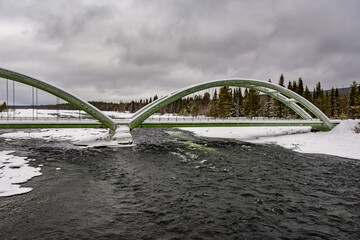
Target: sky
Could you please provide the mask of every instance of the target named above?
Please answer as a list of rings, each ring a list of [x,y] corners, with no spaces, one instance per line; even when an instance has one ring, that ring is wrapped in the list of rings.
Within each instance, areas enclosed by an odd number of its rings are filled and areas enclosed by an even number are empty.
[[[329,0],[316,0],[288,1],[266,0],[262,1],[238,0],[172,0],[133,1],[51,0],[44,1],[24,0],[20,1],[0,0],[0,67],[22,73],[66,89],[86,100],[97,100],[117,102],[151,97],[156,94],[163,95],[186,86],[216,79],[231,78],[249,78],[277,82],[283,72],[286,81],[301,78],[312,89],[319,80],[325,89],[336,87],[347,87],[354,81],[360,82],[360,0],[337,1]],[[31,99],[31,89],[16,84],[16,100],[22,102]],[[0,99],[4,99],[4,84],[0,84]],[[41,93],[39,98],[50,99],[46,94]]]

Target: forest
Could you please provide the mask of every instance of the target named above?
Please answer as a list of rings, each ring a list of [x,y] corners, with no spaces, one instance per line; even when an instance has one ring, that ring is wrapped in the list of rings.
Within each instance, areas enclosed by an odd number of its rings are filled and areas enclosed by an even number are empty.
[[[221,87],[223,88],[217,89],[211,94],[208,91],[203,94],[195,94],[178,100],[160,110],[161,114],[169,113],[188,116],[196,116],[200,115],[219,118],[234,117],[246,117],[250,118],[255,117],[282,118],[296,118],[300,117],[296,113],[281,102],[265,94],[261,94],[257,91],[238,88]],[[324,91],[319,81],[313,91],[309,90],[308,86],[305,85],[301,77],[296,81],[289,81],[286,87],[304,97],[315,105],[329,117],[335,119],[347,119],[360,118],[360,84],[353,82],[350,87],[350,91],[340,91],[337,87],[330,90]],[[99,108],[105,110],[113,110],[123,112],[128,111],[133,113],[148,104],[157,99],[157,94],[153,98],[145,99],[140,99],[139,101],[121,102],[119,104],[98,102],[92,103]],[[283,73],[279,79],[278,84],[285,87],[285,81]]]
[[[245,89],[230,87],[223,87],[219,88],[215,88],[211,94],[208,92],[201,93],[196,93],[178,100],[160,110],[160,114],[174,114],[186,116],[199,116],[199,115],[217,118],[238,117],[245,117],[250,118],[257,117],[280,118],[300,118],[296,113],[281,102],[269,96],[250,89]],[[323,90],[320,82],[317,83],[315,88],[311,91],[304,83],[301,77],[296,81],[289,81],[286,87],[307,99],[315,105],[329,117],[335,119],[349,119],[360,118],[360,84],[353,82],[349,88],[342,89],[334,88],[330,90]],[[159,97],[156,95],[147,99],[142,99],[135,101],[115,103],[101,102],[89,102],[101,110],[110,111],[129,112],[133,113],[150,103]],[[41,108],[60,109],[77,109],[69,104],[63,104],[42,106]],[[277,83],[281,86],[285,87],[285,80],[282,73]]]

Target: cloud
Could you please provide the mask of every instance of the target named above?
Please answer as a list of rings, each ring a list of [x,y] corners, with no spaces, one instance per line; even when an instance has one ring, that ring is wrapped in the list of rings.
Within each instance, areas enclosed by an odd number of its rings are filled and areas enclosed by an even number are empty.
[[[145,98],[157,94],[162,95],[188,85],[220,78],[246,77],[266,80],[271,78],[275,83],[282,72],[288,80],[294,80],[301,76],[311,89],[320,80],[325,88],[349,86],[352,81],[359,81],[360,69],[357,65],[360,61],[360,3],[356,1],[258,1],[136,1],[49,1],[41,2],[29,0],[20,2],[0,0],[0,46],[0,67],[17,71],[60,86],[88,100],[98,100],[115,101]]]

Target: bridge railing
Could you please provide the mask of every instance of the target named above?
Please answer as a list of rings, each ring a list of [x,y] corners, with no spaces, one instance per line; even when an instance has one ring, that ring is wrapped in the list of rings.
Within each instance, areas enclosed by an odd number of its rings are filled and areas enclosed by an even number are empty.
[[[314,118],[305,120],[303,119],[293,119],[289,118],[287,119],[279,118],[257,117],[252,118],[240,117],[217,118],[213,117],[197,116],[191,117],[193,116],[177,116],[171,115],[173,116],[159,115],[154,115],[143,121],[146,122],[192,122],[196,121],[207,122],[234,122],[239,121],[243,122],[247,121],[251,122],[252,121],[297,121],[301,122],[302,121],[307,121],[318,122],[321,120]]]

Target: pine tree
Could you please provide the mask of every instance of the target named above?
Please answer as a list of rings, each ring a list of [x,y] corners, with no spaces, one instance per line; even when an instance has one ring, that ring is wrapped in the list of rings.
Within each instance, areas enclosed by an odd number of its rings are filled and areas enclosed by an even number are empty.
[[[232,113],[233,109],[233,99],[231,91],[228,87],[224,86],[225,87],[220,88],[219,99],[217,103],[217,107],[218,117],[223,118],[230,117]]]

